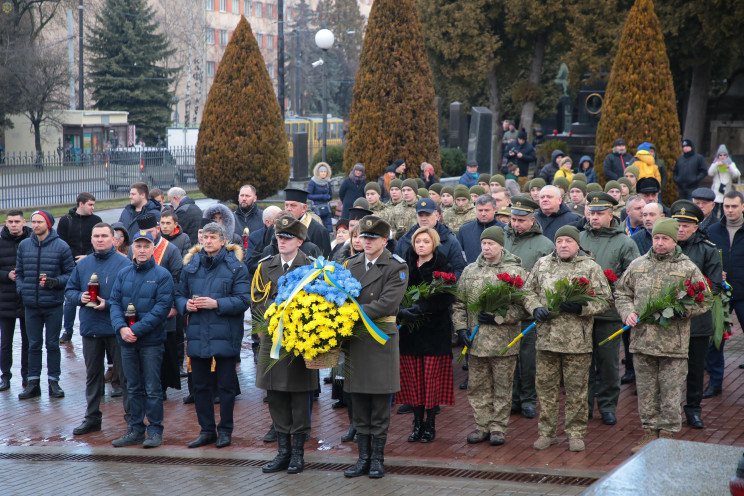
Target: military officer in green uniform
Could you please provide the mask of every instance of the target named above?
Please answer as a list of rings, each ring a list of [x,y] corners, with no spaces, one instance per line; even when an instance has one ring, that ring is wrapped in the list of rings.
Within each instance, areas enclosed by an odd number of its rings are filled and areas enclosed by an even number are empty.
[[[476,210],[467,187],[463,185],[458,185],[454,190],[455,203],[454,207],[445,210],[443,216],[442,221],[456,236],[459,231],[460,227],[466,223],[476,219]]]
[[[304,443],[311,427],[310,411],[313,391],[318,387],[318,371],[307,369],[303,360],[286,357],[271,365],[270,351],[272,344],[272,340],[268,333],[262,333],[256,373],[256,386],[267,391],[269,409],[278,440],[278,454],[271,462],[263,466],[263,473],[271,473],[285,470],[289,473],[300,473],[304,467]],[[258,265],[252,286],[252,315],[262,315],[275,298],[278,291],[278,279],[285,274],[299,267],[311,264],[313,260],[299,250],[306,237],[307,229],[304,224],[291,215],[285,215],[277,218],[274,224],[279,254],[263,259]]]
[[[514,196],[512,200],[510,226],[506,226],[504,248],[519,258],[524,269],[529,273],[538,259],[553,252],[555,246],[548,238],[543,235],[541,225],[536,220],[534,215],[539,209],[538,203],[526,196]],[[514,376],[512,398],[512,412],[517,413],[521,412],[523,416],[530,419],[536,417],[536,407],[537,395],[535,386],[536,368],[536,332],[529,332],[519,342],[519,355]],[[522,330],[532,324],[533,320],[529,319],[522,322]]]
[[[583,451],[585,447],[583,440],[587,426],[587,385],[591,360],[593,316],[607,311],[612,301],[612,294],[601,267],[593,261],[589,255],[580,250],[580,233],[575,226],[563,226],[556,231],[555,238],[556,247],[555,252],[542,258],[537,261],[525,284],[526,294],[524,301],[525,308],[537,321],[537,367],[536,386],[540,407],[538,426],[538,438],[533,445],[533,449],[542,450],[556,443],[561,377],[564,383],[566,396],[565,413],[565,431],[568,438],[570,451]],[[572,302],[562,302],[552,318],[547,308],[546,291],[552,291],[559,280],[564,279],[570,280],[584,277],[597,298],[584,305]]]
[[[351,394],[353,406],[353,423],[357,430],[359,457],[355,465],[343,473],[347,477],[356,477],[367,474],[372,478],[384,477],[384,449],[390,422],[391,394],[400,390],[399,338],[396,323],[397,310],[407,288],[408,278],[408,267],[402,258],[390,254],[385,248],[391,225],[378,217],[367,216],[360,220],[360,235],[363,239],[364,251],[348,260],[347,267],[355,278],[360,281],[362,288],[357,300],[368,317],[377,323],[380,330],[390,337],[384,345],[379,343],[368,333],[349,341],[349,352],[345,377],[344,390]]]
[[[622,223],[613,214],[614,208],[617,204],[617,200],[606,192],[591,192],[587,197],[589,216],[584,230],[581,234],[580,243],[582,248],[590,252],[603,271],[610,269],[619,278],[625,271],[632,261],[640,256],[636,243],[626,235]],[[619,358],[621,339],[616,339],[599,348],[598,344],[624,325],[614,307],[602,314],[595,315],[593,327],[593,352],[588,385],[589,418],[592,417],[595,399],[595,377],[599,375],[599,383],[596,389],[596,400],[602,423],[606,425],[615,425],[617,421],[615,413],[620,392]]]

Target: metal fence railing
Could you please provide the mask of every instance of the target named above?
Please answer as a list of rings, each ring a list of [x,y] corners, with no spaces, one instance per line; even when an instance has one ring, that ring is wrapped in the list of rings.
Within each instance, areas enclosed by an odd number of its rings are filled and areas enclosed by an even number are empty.
[[[146,182],[150,188],[160,188],[165,191],[175,185],[190,191],[197,190],[195,166],[195,147],[187,147],[164,149],[132,147],[128,148],[110,149],[103,153],[88,154],[51,152],[44,154],[28,153],[6,154],[0,161],[0,209],[37,207],[74,202],[80,192],[86,191],[94,195],[97,200],[119,199],[128,198],[130,185],[135,182]]]

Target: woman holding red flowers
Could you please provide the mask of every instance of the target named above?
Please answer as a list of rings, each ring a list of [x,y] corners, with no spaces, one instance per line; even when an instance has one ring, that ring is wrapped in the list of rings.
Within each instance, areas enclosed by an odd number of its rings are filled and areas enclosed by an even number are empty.
[[[455,296],[450,292],[436,292],[430,296],[418,298],[410,307],[399,307],[398,318],[401,328],[399,333],[401,389],[394,397],[394,402],[412,405],[414,413],[413,429],[408,442],[432,442],[435,437],[435,408],[439,405],[454,405],[451,347],[451,334],[452,324],[450,308]],[[437,252],[440,239],[436,229],[421,227],[414,232],[411,239],[412,247],[405,256],[409,269],[408,288],[424,283],[431,284],[436,278],[448,283],[456,282],[453,269],[446,259]]]

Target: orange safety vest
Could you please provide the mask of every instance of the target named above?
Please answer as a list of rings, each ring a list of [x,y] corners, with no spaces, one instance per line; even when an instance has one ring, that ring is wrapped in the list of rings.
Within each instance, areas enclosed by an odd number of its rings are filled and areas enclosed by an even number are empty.
[[[161,262],[167,248],[169,241],[161,236],[161,241],[155,248],[154,252],[153,257],[157,265],[161,265]]]

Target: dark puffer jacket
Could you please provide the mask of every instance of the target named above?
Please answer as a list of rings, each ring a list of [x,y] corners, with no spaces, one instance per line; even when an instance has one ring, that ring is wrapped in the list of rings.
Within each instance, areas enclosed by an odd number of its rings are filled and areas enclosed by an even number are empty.
[[[412,325],[403,320],[399,334],[400,338],[399,347],[401,355],[430,356],[451,355],[451,346],[452,322],[451,305],[454,300],[454,295],[448,294],[438,294],[424,300],[420,300],[415,305],[423,315]],[[409,268],[409,287],[423,283],[432,283],[432,275],[434,271],[453,273],[453,268],[441,254],[435,251],[433,259],[417,268],[417,256],[412,248],[406,255],[406,262]]]
[[[211,258],[202,250],[197,251],[184,268],[176,297],[176,307],[181,315],[188,316],[188,326],[186,330],[187,354],[191,357],[209,358],[213,356],[222,357],[233,357],[239,355],[243,333],[243,315],[249,306],[250,282],[247,269],[242,260],[242,250],[232,244],[224,247]],[[186,303],[194,293],[217,300],[218,309],[200,309],[193,313],[186,311]]]
[[[541,210],[536,213],[535,217],[542,227],[543,233],[549,240],[553,241],[557,230],[562,226],[579,222],[579,223],[583,223],[583,219],[570,211],[572,210],[563,202],[561,202],[559,210],[548,215],[545,215]]]
[[[263,215],[263,210],[259,208],[256,203],[247,208],[249,209],[243,210],[239,205],[234,213],[235,223],[236,221],[235,232],[241,235],[246,227],[250,230],[250,234],[263,228],[264,228]],[[191,244],[196,244],[195,242]]]
[[[181,201],[175,211],[178,217],[178,222],[184,233],[186,233],[190,240],[192,246],[198,243],[198,231],[200,224],[200,220],[202,217],[202,210],[195,204],[194,200],[186,196]]]
[[[701,180],[707,176],[707,171],[708,167],[702,155],[696,153],[693,145],[689,153],[684,153],[677,160],[673,170],[673,180],[680,188],[692,189],[696,187]]]
[[[477,220],[466,223],[460,228],[456,237],[461,246],[466,258],[468,264],[475,262],[481,253],[480,236],[485,229],[492,226],[507,227],[502,223],[494,218],[491,222],[484,224]]]
[[[125,227],[129,234],[130,239],[133,239],[136,234],[139,230],[137,220],[141,217],[148,214],[154,215],[159,222],[161,209],[158,203],[148,199],[148,201],[139,212],[136,211],[134,206],[130,204],[125,207],[122,211],[119,220]]]
[[[26,225],[18,236],[12,236],[7,227],[4,226],[0,232],[0,318],[16,318],[23,317],[24,311],[21,299],[17,292],[16,283],[9,278],[9,274],[16,265],[18,247],[21,241],[25,240],[30,236],[32,231]]]
[[[136,348],[148,346],[156,346],[162,344],[166,338],[166,323],[167,317],[173,305],[174,283],[169,271],[156,264],[152,257],[146,262],[142,264],[135,263],[122,269],[117,276],[111,295],[110,302],[111,323],[121,346]],[[129,303],[133,304],[137,313],[137,322],[130,328],[138,339],[133,343],[125,342],[118,331],[126,326],[125,313]]]
[[[61,239],[67,243],[71,250],[73,258],[82,255],[86,255],[92,253],[92,245],[91,236],[93,227],[98,223],[102,222],[101,218],[96,215],[81,216],[77,212],[76,208],[74,207],[69,210],[68,214],[61,217],[57,227],[57,232]]]
[[[436,250],[437,254],[441,256],[452,268],[457,278],[459,278],[466,265],[461,245],[450,229],[441,222],[437,222],[434,228],[440,236],[440,244]],[[398,242],[395,248],[395,254],[402,258],[406,257],[408,253],[412,248],[411,240],[413,235],[420,226],[416,223]]]
[[[58,235],[56,230],[52,228],[46,238],[40,244],[36,235],[32,233],[29,238],[21,242],[18,249],[16,264],[16,288],[26,307],[33,308],[48,308],[60,305],[64,302],[64,290],[70,276],[75,268],[75,264],[69,246]],[[47,285],[43,287],[39,284],[39,273],[46,273],[48,278],[56,279],[56,283],[52,288]]]

